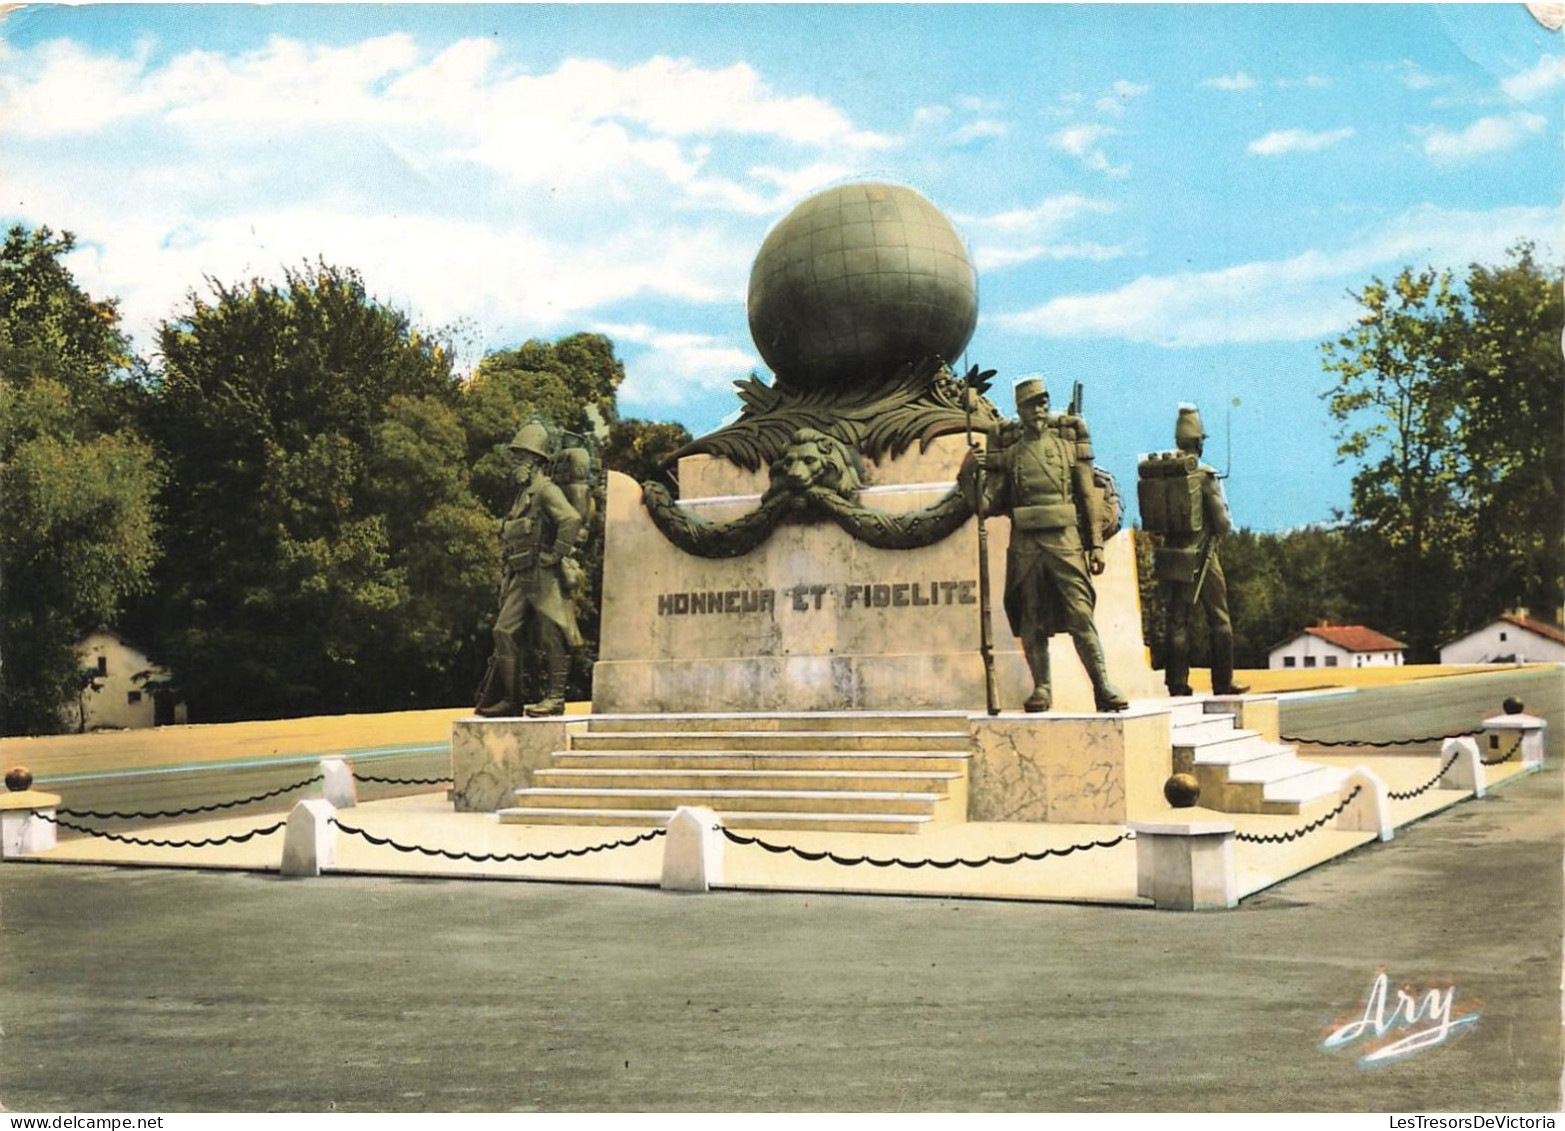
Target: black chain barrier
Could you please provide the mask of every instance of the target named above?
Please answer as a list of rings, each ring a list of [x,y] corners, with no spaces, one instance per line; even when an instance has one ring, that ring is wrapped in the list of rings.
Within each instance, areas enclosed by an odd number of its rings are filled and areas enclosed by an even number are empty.
[[[393,785],[434,785],[452,782],[453,778],[449,775],[443,777],[419,779],[407,778],[386,778],[362,775],[355,772],[353,776],[357,782]]]
[[[152,838],[133,837],[77,825],[39,812],[35,815],[60,827],[98,838],[140,846],[176,848],[202,848],[234,843],[244,843],[256,837],[270,835],[286,827],[286,821],[281,821],[265,828],[258,828],[245,833],[207,839],[178,841]]]
[[[879,868],[898,866],[909,869],[928,867],[944,870],[960,865],[976,868],[991,864],[1010,865],[1024,860],[1038,861],[1052,857],[1066,857],[1078,851],[1086,851],[1096,848],[1111,848],[1136,838],[1134,832],[1127,832],[1110,841],[1099,841],[1057,849],[1046,849],[1039,852],[1021,852],[1009,857],[990,856],[980,860],[957,858],[943,861],[931,860],[906,861],[899,858],[878,859],[867,856],[852,858],[840,856],[830,851],[810,852],[792,846],[771,844],[756,838],[743,836],[721,826],[716,826],[728,840],[741,846],[756,846],[775,854],[790,853],[801,859],[812,862],[827,860],[839,865],[852,866],[867,864]]]
[[[1417,797],[1430,790],[1446,773],[1460,756],[1461,751],[1457,750],[1452,753],[1432,778],[1417,788],[1407,791],[1388,791],[1388,798],[1400,801],[1409,800]]]
[[[451,860],[464,860],[477,863],[538,861],[571,857],[583,857],[594,853],[632,846],[650,841],[667,834],[667,828],[658,828],[638,837],[580,849],[570,849],[537,853],[486,853],[454,852],[443,849],[433,849],[417,845],[403,845],[390,838],[379,837],[362,829],[346,825],[334,819],[331,822],[342,832],[358,836],[375,846],[388,846],[399,852],[441,857]]]
[[[1509,761],[1515,755],[1522,745],[1523,735],[1518,734],[1510,750],[1501,757],[1493,759],[1485,759],[1480,756],[1480,763],[1487,767],[1497,766]]]
[[[1234,839],[1238,842],[1261,844],[1279,844],[1293,841],[1319,829],[1338,816],[1359,796],[1363,787],[1358,785],[1330,812],[1300,828],[1284,834],[1255,834],[1235,833]]]
[[[1360,747],[1383,748],[1439,743],[1451,738],[1472,737],[1481,734],[1481,729],[1453,734],[1396,740],[1378,741],[1356,740],[1325,740],[1301,736],[1280,735],[1280,740],[1284,742],[1311,745],[1322,747]]]
[[[171,810],[164,810],[148,812],[104,812],[59,808],[56,812],[68,816],[103,820],[112,819],[120,820],[173,818],[228,809],[274,798],[323,781],[323,775],[317,774],[312,778],[262,794],[215,804]]]

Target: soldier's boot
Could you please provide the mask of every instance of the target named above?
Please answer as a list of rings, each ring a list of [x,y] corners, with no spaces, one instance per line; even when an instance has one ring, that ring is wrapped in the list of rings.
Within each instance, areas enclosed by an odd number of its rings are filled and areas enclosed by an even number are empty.
[[[548,658],[549,669],[547,690],[542,700],[526,706],[523,713],[528,717],[546,717],[564,714],[566,684],[570,663],[570,654],[562,650],[559,654],[551,654]]]
[[[1076,650],[1093,687],[1096,709],[1105,712],[1114,712],[1126,710],[1130,703],[1109,681],[1100,640],[1095,630],[1073,637]]]
[[[1035,684],[1033,691],[1023,705],[1023,710],[1028,713],[1041,713],[1050,710],[1052,703],[1048,640],[1025,642],[1024,653]]]
[[[1241,695],[1249,690],[1249,686],[1236,684],[1233,677],[1234,672],[1233,643],[1231,635],[1226,637],[1213,635],[1212,644],[1212,685],[1214,694],[1226,696]]]
[[[496,654],[491,659],[488,673],[481,689],[475,713],[482,717],[505,717],[517,715],[518,711],[514,689],[516,685],[518,673],[518,663],[516,657]]]

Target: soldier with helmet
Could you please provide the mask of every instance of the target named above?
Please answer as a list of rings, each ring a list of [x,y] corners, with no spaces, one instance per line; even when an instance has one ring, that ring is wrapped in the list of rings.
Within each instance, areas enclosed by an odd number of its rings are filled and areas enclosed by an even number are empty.
[[[1010,514],[1012,526],[1007,558],[1004,605],[1013,632],[1020,640],[1035,686],[1023,708],[1028,712],[1045,712],[1052,706],[1049,637],[1068,631],[1093,688],[1096,707],[1104,712],[1125,710],[1129,701],[1109,682],[1102,646],[1093,620],[1095,594],[1091,578],[1105,571],[1101,519],[1093,477],[1091,450],[1084,423],[1076,417],[1062,419],[1050,417],[1048,392],[1042,378],[1032,377],[1017,383],[1015,393],[1021,433],[1015,441],[984,456],[986,476],[984,512]]]
[[[500,540],[504,560],[499,612],[493,629],[494,650],[475,713],[488,717],[522,714],[533,717],[563,714],[571,650],[583,644],[569,592],[575,588],[581,571],[573,559],[586,521],[547,472],[551,457],[548,430],[540,423],[530,422],[522,426],[508,446],[520,490],[501,525]],[[522,636],[528,626],[547,664],[547,688],[541,701],[521,707]]]
[[[1166,661],[1165,680],[1171,696],[1191,696],[1189,643],[1191,615],[1196,604],[1203,608],[1209,628],[1212,690],[1219,695],[1240,695],[1248,689],[1235,683],[1233,632],[1226,592],[1226,580],[1217,553],[1217,542],[1233,528],[1231,516],[1216,469],[1200,462],[1206,437],[1198,409],[1192,405],[1181,405],[1175,425],[1175,445],[1183,460],[1188,488],[1181,488],[1178,494],[1189,499],[1190,521],[1172,523],[1173,529],[1164,532],[1154,559],[1157,576],[1165,583],[1167,615],[1165,642]],[[1144,521],[1148,509],[1142,506]]]

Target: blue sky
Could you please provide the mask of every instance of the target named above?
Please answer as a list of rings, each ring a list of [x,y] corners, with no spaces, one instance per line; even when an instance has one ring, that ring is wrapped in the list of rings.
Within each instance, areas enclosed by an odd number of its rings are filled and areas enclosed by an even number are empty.
[[[1325,520],[1347,505],[1351,468],[1336,465],[1319,344],[1353,322],[1351,291],[1402,268],[1496,262],[1523,237],[1561,256],[1561,43],[1520,5],[1339,5],[45,6],[10,12],[0,26],[0,218],[76,232],[72,271],[94,295],[116,296],[140,346],[204,279],[271,278],[314,257],[360,269],[373,293],[429,327],[457,326],[465,365],[486,351],[590,328],[611,335],[628,367],[621,411],[707,431],[737,407],[730,385],[762,365],[749,337],[743,301],[750,265],[768,228],[813,190],[854,179],[898,180],[921,191],[951,216],[979,267],[980,321],[966,360],[999,369],[998,389],[1027,372],[1043,372],[1058,393],[1081,379],[1100,461],[1129,488],[1137,453],[1168,446],[1179,401],[1202,405],[1215,463],[1227,462],[1223,417],[1232,417],[1232,502],[1239,524],[1266,530]]]

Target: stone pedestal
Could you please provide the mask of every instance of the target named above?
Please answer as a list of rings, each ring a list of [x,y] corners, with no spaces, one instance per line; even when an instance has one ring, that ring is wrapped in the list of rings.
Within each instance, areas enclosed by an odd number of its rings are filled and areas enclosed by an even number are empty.
[[[290,877],[314,877],[335,866],[336,829],[332,822],[336,809],[325,799],[299,801],[290,813],[285,826],[280,873]]]
[[[56,794],[28,789],[0,793],[0,859],[13,858],[54,848],[57,842],[57,827],[53,820],[61,798]]]
[[[451,797],[457,811],[492,812],[509,803],[513,789],[531,786],[534,771],[548,766],[552,752],[567,749],[567,729],[585,730],[585,722],[568,722],[565,716],[538,719],[516,718],[487,719],[475,716],[454,723],[451,750],[453,785]]]
[[[1512,760],[1529,769],[1541,768],[1544,760],[1543,734],[1546,727],[1546,719],[1521,713],[1501,715],[1483,720],[1484,741],[1482,755],[1486,761],[1501,757],[1519,740],[1520,746]]]
[[[709,808],[680,806],[668,823],[660,887],[666,890],[705,893],[713,883],[722,883],[725,842],[716,813]]]
[[[979,716],[970,719],[974,750],[969,765],[969,820],[1115,824],[1167,810],[1161,787],[1172,771],[1169,714],[1166,709],[1135,708],[1120,714],[1067,715],[1052,713],[1041,715],[1005,714],[992,718]]]
[[[1373,832],[1381,843],[1389,841],[1394,837],[1394,825],[1391,819],[1389,790],[1384,781],[1366,767],[1361,766],[1354,769],[1341,784],[1339,797],[1351,798],[1336,820],[1335,828],[1345,831]]]
[[[1129,827],[1136,833],[1137,869],[1137,895],[1151,899],[1158,909],[1211,910],[1236,907],[1238,895],[1233,856],[1234,826],[1226,821],[1193,817],[1184,820],[1132,821]],[[1216,818],[1221,815],[1197,809],[1184,812]]]
[[[666,540],[642,507],[640,487],[625,476],[609,474],[601,638],[593,690],[594,713],[936,709],[984,710],[985,696],[980,644],[976,522],[931,546],[910,550],[880,550],[861,543],[831,522],[782,525],[755,551],[730,559],[705,559],[685,553]],[[1131,697],[1161,693],[1143,645],[1133,542],[1125,530],[1106,547],[1107,572],[1096,580],[1098,625],[1111,678]],[[929,450],[875,468],[861,505],[899,514],[929,506],[948,492],[965,445],[961,437],[941,437]],[[748,474],[724,462],[696,456],[681,462],[682,506],[707,521],[731,520],[756,508],[765,473]],[[988,520],[996,677],[1002,707],[1018,708],[1031,691],[1031,678],[1002,608],[1009,521]],[[1093,694],[1067,635],[1052,642],[1055,706],[1063,712],[1093,712]]]
[[[1440,788],[1471,791],[1476,799],[1486,795],[1486,782],[1478,745],[1471,737],[1462,736],[1446,739],[1441,746],[1441,756],[1444,769],[1438,783]]]

